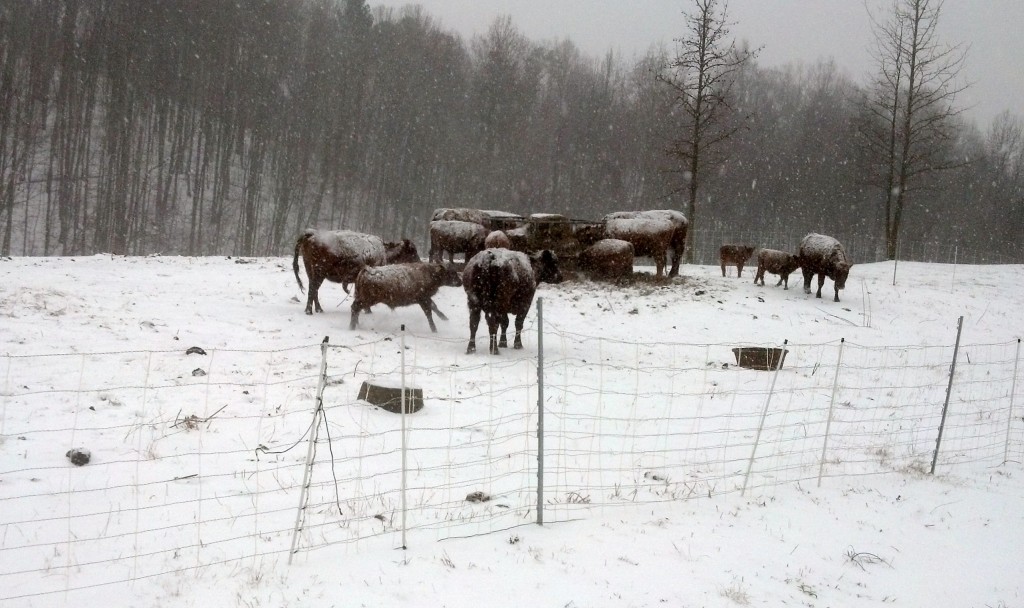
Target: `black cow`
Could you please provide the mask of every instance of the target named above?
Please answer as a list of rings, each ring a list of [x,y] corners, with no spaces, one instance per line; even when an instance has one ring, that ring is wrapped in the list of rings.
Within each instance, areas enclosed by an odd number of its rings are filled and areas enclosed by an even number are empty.
[[[852,265],[842,245],[834,237],[813,233],[804,237],[799,247],[798,260],[803,272],[805,293],[809,294],[813,275],[818,274],[818,287],[816,297],[821,299],[821,292],[826,276],[834,281],[835,287],[835,303],[840,301],[838,294],[839,290],[845,288],[845,283]]]

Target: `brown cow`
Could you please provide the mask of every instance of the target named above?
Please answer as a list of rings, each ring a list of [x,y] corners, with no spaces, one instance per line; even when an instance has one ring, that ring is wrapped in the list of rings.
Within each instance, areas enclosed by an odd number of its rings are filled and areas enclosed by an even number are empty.
[[[447,319],[432,300],[441,286],[460,286],[461,282],[458,273],[439,263],[414,262],[365,268],[357,276],[354,287],[354,297],[351,309],[350,329],[356,329],[360,311],[370,309],[373,305],[383,303],[392,308],[417,304],[423,309],[432,332],[437,331],[431,312],[436,312],[443,321]]]
[[[500,248],[485,250],[475,255],[466,265],[462,277],[470,315],[470,338],[466,353],[476,352],[475,338],[479,323],[481,312],[485,313],[489,335],[489,353],[498,355],[499,347],[507,347],[508,314],[516,314],[514,348],[519,350],[523,347],[521,335],[526,316],[531,306],[537,286],[541,282],[557,283],[562,281],[557,256],[548,249],[530,256],[520,252]],[[496,333],[500,324],[501,337],[499,342]]]
[[[737,269],[737,277],[740,277],[744,266],[751,256],[755,248],[751,246],[730,244],[725,244],[720,247],[720,261],[722,276],[726,277],[726,265],[736,265]]]
[[[680,263],[685,251],[686,240],[688,227],[688,220],[681,212],[674,210],[646,210],[644,211],[620,212],[609,213],[604,217],[604,221],[611,219],[644,218],[653,219],[662,219],[670,221],[673,225],[673,233],[669,244],[672,251],[672,262],[668,274],[669,278],[678,276]]]
[[[354,282],[360,271],[367,266],[375,266],[392,263],[419,261],[418,253],[414,244],[407,239],[392,243],[386,243],[376,236],[345,230],[333,231],[307,229],[297,240],[294,251],[293,270],[300,289],[305,290],[299,274],[298,259],[301,254],[309,282],[309,290],[305,314],[313,314],[313,307],[318,312],[323,312],[318,297],[318,291],[324,280],[341,283],[348,294],[348,284]]]
[[[818,273],[818,289],[815,297],[821,298],[821,292],[826,276],[834,281],[835,291],[834,302],[840,302],[838,291],[845,288],[845,283],[852,265],[842,245],[834,237],[812,233],[805,236],[800,245],[798,253],[798,258],[804,277],[804,290],[808,295],[814,274]]]
[[[764,287],[764,276],[766,271],[781,276],[776,286],[785,283],[784,289],[788,290],[788,278],[791,273],[800,267],[796,256],[787,252],[771,249],[761,249],[757,254],[758,266],[754,281],[756,285],[760,280],[760,285]]]
[[[662,278],[667,259],[667,252],[671,245],[675,232],[675,226],[670,220],[654,218],[641,218],[626,218],[610,219],[605,222],[603,235],[605,238],[622,240],[632,243],[635,257],[650,257],[654,260],[656,267],[656,277]]]
[[[430,222],[430,249],[428,257],[430,261],[442,262],[445,250],[448,252],[448,261],[452,264],[455,253],[463,253],[467,260],[478,252],[484,249],[484,243],[488,230],[478,223],[458,220],[437,220]]]

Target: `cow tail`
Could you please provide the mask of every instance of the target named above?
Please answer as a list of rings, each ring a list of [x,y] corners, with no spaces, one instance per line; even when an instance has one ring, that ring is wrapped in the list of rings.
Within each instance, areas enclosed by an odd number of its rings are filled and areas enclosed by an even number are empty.
[[[300,289],[300,293],[305,293],[304,285],[299,275],[299,268],[298,261],[302,245],[311,236],[311,232],[307,232],[298,238],[295,246],[293,258],[293,270]]]

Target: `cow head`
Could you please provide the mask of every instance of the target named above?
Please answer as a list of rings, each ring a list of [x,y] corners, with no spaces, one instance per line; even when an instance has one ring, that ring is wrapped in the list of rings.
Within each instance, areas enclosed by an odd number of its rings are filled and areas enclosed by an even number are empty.
[[[847,278],[852,265],[845,262],[838,262],[835,267],[835,274],[834,281],[837,289],[844,289]]]
[[[545,282],[550,283],[558,283],[562,282],[563,278],[560,271],[557,255],[549,250],[543,250],[530,256],[531,263],[537,283]]]
[[[414,243],[407,238],[397,242],[385,242],[385,257],[388,264],[415,262],[421,261],[417,249]]]

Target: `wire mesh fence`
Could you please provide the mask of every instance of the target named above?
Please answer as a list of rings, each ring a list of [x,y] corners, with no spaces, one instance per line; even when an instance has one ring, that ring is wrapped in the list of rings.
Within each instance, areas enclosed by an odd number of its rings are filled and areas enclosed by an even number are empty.
[[[867,346],[845,343],[769,345],[787,350],[780,368],[765,371],[740,367],[732,350],[736,344],[639,343],[575,334],[545,323],[543,367],[530,349],[493,355],[464,355],[465,342],[414,334],[275,351],[137,352],[0,357],[0,447],[6,455],[0,477],[0,601],[63,593],[208,568],[228,561],[258,567],[327,547],[355,552],[501,531],[538,521],[538,502],[545,522],[565,521],[631,505],[697,499],[736,493],[766,497],[781,485],[890,474],[927,474],[947,393],[953,346]],[[1020,342],[961,345],[938,462],[938,473],[1024,461],[1024,414],[1017,384]],[[362,382],[398,382],[423,391],[424,408],[402,416],[357,398]],[[68,463],[64,452],[73,447],[90,448],[93,461],[80,468]],[[538,441],[538,397],[543,382],[543,452]]]

